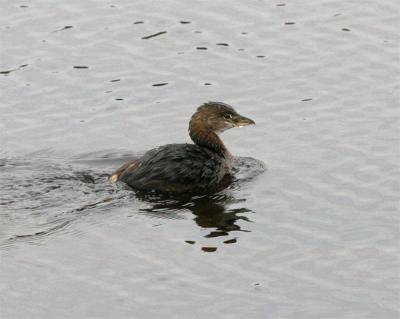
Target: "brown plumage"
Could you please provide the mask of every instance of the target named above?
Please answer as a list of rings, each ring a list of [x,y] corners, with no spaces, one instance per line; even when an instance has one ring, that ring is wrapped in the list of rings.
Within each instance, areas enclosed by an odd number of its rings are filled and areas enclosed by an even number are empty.
[[[113,173],[110,178],[111,181],[123,181],[135,189],[146,190],[153,190],[165,192],[195,192],[209,190],[217,186],[225,177],[231,173],[233,158],[217,134],[231,128],[255,124],[251,119],[241,116],[229,105],[219,102],[208,102],[199,107],[192,116],[189,125],[189,135],[195,144],[170,144],[150,150],[139,159],[126,163]]]

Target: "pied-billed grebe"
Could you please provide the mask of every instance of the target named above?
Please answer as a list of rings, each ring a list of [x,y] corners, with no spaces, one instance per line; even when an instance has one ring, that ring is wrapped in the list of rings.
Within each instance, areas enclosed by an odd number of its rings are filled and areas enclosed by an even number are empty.
[[[139,159],[126,163],[111,175],[110,181],[123,181],[135,189],[146,190],[154,190],[164,192],[180,192],[205,191],[214,187],[227,175],[232,171],[232,157],[222,141],[217,134],[234,127],[240,127],[251,124],[255,124],[253,120],[240,115],[229,105],[219,102],[208,102],[199,107],[192,116],[189,125],[189,135],[195,144],[169,144],[148,151]]]

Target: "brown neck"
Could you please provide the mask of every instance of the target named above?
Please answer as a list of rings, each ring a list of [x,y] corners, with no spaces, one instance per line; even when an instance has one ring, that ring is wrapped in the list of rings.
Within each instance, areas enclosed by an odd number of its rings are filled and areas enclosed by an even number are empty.
[[[208,130],[204,128],[200,125],[191,122],[189,126],[189,134],[193,142],[199,146],[206,147],[224,156],[228,153],[227,149],[222,141],[215,132]]]

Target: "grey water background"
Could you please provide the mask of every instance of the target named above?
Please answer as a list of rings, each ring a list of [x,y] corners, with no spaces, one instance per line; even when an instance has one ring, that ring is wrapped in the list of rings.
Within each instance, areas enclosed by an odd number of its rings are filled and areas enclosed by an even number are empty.
[[[0,6],[0,318],[399,318],[399,3],[395,0],[373,1],[312,0],[308,1],[100,1],[1,1]],[[226,190],[208,198],[196,197],[183,202],[140,197],[125,187],[108,183],[107,175],[125,161],[161,144],[189,141],[187,123],[196,106],[209,100],[224,101],[256,121],[256,126],[227,131],[222,137],[230,150],[237,157],[237,181]]]

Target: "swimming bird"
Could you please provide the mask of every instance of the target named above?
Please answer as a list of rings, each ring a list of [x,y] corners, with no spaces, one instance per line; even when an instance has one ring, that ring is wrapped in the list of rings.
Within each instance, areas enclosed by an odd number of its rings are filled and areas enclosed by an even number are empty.
[[[181,193],[186,192],[205,192],[216,187],[228,176],[232,173],[232,167],[233,157],[224,144],[218,134],[235,127],[241,127],[255,123],[254,121],[237,113],[232,106],[221,102],[209,102],[200,106],[192,116],[189,123],[189,134],[194,144],[168,144],[148,151],[141,157],[125,164],[118,169],[109,177],[112,182],[121,181],[138,190]]]

